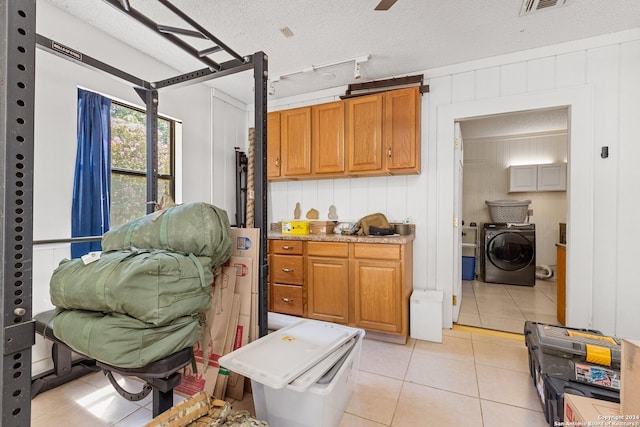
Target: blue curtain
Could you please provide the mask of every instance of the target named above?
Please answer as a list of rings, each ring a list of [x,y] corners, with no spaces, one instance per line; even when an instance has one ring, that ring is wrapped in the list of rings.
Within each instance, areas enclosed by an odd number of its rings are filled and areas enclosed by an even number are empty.
[[[111,100],[96,93],[78,89],[77,148],[72,207],[72,237],[100,236],[109,230],[110,180],[111,165],[110,160],[110,114]],[[101,251],[101,241],[92,242],[72,243],[71,248],[71,258],[77,258],[91,251]]]

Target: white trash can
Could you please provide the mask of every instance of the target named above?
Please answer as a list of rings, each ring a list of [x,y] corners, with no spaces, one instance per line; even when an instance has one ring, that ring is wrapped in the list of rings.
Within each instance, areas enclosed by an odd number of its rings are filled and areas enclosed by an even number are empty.
[[[410,338],[436,342],[442,342],[442,310],[443,292],[432,290],[414,290],[410,299]]]

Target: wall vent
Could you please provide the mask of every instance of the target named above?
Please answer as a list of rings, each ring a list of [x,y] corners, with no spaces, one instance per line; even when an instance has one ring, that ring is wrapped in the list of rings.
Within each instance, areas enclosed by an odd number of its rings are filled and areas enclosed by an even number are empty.
[[[563,6],[568,3],[569,0],[524,0],[520,14],[520,16],[527,15],[538,11],[543,10],[551,9]]]

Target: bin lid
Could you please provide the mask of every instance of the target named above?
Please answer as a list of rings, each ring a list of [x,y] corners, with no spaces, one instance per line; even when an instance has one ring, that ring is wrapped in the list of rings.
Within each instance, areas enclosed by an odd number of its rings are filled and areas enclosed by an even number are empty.
[[[274,389],[280,389],[325,358],[343,344],[358,333],[358,329],[335,324],[310,320],[302,320],[265,336],[224,356],[219,359],[220,365],[237,373]]]
[[[484,201],[487,206],[501,207],[520,206],[528,206],[531,202],[531,200],[497,200],[495,201]]]

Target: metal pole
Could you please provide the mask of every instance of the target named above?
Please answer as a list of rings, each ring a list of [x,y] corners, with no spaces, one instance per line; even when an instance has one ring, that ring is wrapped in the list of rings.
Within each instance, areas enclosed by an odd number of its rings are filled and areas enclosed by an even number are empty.
[[[0,169],[2,176],[0,183],[0,199],[2,203],[2,214],[0,218],[0,257],[2,261],[2,272],[0,276],[2,335],[3,351],[0,373],[2,426],[29,426],[31,416],[31,382],[32,346],[35,342],[35,324],[32,318],[32,270],[34,135],[36,0],[0,0],[0,18],[2,22],[0,33],[0,142]]]
[[[254,68],[255,108],[255,156],[256,160],[255,165],[255,221],[253,226],[260,228],[259,290],[258,297],[259,301],[258,314],[259,336],[265,336],[268,331],[268,286],[267,282],[268,274],[267,241],[267,185],[266,174],[267,162],[266,158],[267,150],[267,91],[268,69],[268,56],[263,52],[258,52],[253,55],[252,60]],[[247,224],[248,228],[253,224]]]

